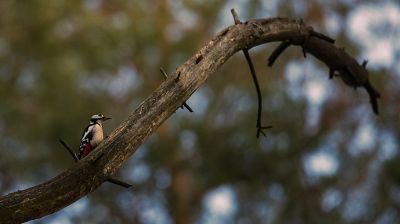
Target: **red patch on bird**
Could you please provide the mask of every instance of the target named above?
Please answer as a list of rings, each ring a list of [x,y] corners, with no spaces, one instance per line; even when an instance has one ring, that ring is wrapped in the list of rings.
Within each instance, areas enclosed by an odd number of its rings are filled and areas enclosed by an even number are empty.
[[[92,150],[92,146],[88,143],[86,143],[82,146],[81,151],[81,158],[83,158],[87,156]]]

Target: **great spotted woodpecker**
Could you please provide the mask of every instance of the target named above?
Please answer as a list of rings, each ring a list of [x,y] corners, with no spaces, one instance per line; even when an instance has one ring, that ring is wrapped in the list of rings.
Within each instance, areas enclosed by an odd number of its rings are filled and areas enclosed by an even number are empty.
[[[89,124],[85,129],[82,136],[81,141],[80,147],[78,155],[78,158],[81,159],[85,157],[100,144],[101,141],[103,141],[104,137],[103,133],[102,122],[111,119],[101,114],[97,114],[92,116]]]

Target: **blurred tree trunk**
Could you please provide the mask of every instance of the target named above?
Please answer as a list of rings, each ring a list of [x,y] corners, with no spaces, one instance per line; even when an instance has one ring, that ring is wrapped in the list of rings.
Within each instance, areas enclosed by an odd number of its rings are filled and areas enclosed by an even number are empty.
[[[191,176],[190,172],[186,170],[175,170],[172,174],[172,181],[171,186],[173,194],[171,202],[176,204],[171,206],[172,210],[171,211],[173,218],[174,222],[177,224],[191,223],[190,217],[191,199],[191,189],[192,189],[190,180]]]

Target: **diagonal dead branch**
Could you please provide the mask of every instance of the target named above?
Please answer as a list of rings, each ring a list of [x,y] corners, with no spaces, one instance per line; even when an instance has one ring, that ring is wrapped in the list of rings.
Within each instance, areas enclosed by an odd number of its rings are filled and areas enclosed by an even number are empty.
[[[339,53],[339,49],[331,43],[319,39],[313,36],[309,37],[309,27],[296,20],[292,20],[285,18],[264,19],[252,20],[227,28],[213,38],[193,56],[177,69],[177,74],[181,74],[178,82],[173,78],[165,81],[120,124],[94,151],[82,160],[52,179],[36,186],[0,197],[0,223],[19,223],[49,215],[69,205],[93,191],[121,168],[121,167],[147,138],[169,117],[175,112],[177,108],[205,82],[210,75],[214,73],[236,52],[269,42],[290,40],[299,42],[303,42],[308,37],[307,41],[304,45],[307,52],[313,55],[337,71],[342,78],[347,75],[354,75],[359,76],[356,84],[364,84],[365,88],[375,89],[372,86],[368,87],[365,74],[359,71],[357,65],[348,62],[349,58],[355,61],[349,54]],[[344,74],[348,68],[335,68],[333,62],[354,67],[355,74]],[[97,161],[96,166],[91,163],[102,154],[104,155]],[[203,60],[198,60],[200,54]]]

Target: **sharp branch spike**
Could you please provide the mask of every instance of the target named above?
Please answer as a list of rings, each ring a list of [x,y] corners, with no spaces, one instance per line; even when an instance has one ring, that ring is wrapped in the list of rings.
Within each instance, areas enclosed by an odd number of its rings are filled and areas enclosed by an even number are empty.
[[[366,70],[366,65],[367,67],[368,60],[363,60],[362,67],[364,67]]]
[[[272,66],[276,60],[285,49],[290,46],[290,43],[287,41],[283,41],[272,53],[268,59],[268,66]]]

